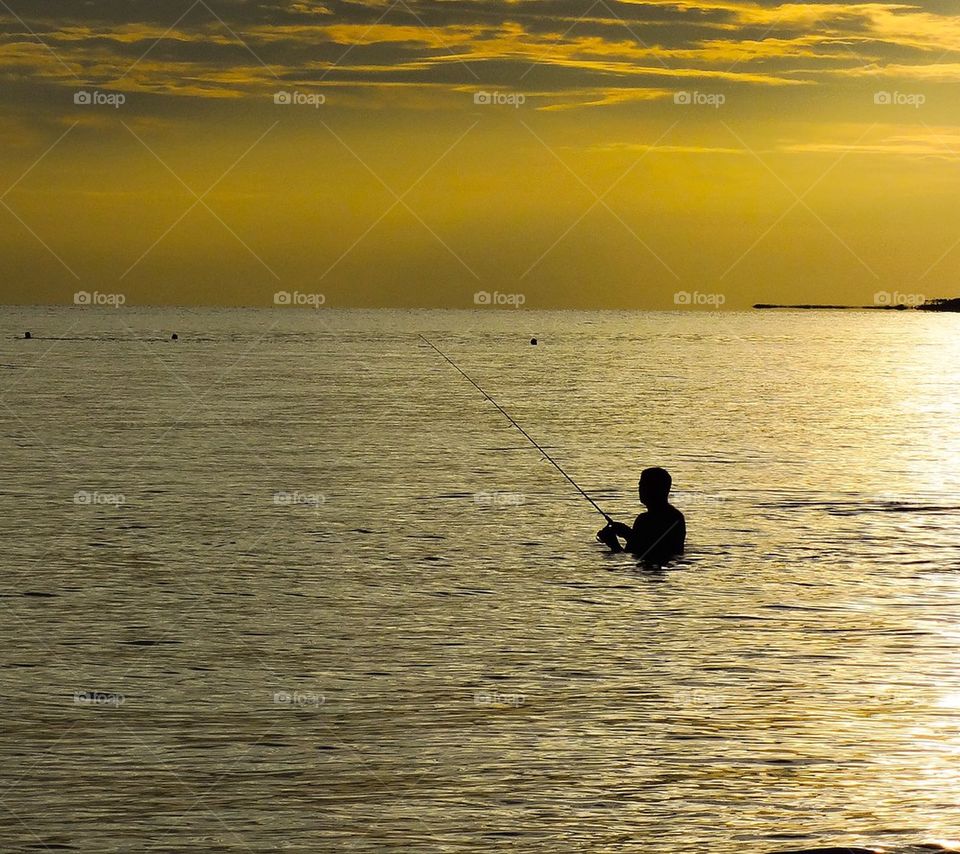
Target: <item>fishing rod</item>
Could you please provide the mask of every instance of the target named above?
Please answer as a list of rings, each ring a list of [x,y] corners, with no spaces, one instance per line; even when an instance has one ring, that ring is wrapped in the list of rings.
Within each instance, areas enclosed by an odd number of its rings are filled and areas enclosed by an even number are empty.
[[[422,334],[418,336],[425,342],[466,379],[507,418],[510,423],[519,430],[522,434],[574,487],[609,523],[613,522],[612,518],[603,511],[593,498],[585,492],[536,440],[532,438],[522,426],[489,394],[451,359]]]

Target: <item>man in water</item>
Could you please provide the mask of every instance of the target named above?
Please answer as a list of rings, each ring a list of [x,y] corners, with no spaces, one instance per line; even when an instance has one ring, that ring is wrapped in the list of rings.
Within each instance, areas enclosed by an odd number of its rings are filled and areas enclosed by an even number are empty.
[[[613,552],[628,551],[647,563],[661,565],[684,552],[686,531],[684,515],[669,503],[669,495],[673,479],[665,469],[657,467],[643,470],[638,484],[639,500],[648,509],[637,517],[632,528],[621,522],[609,521],[607,526],[597,533],[597,539],[610,547]],[[620,545],[620,537],[626,541],[625,547]]]

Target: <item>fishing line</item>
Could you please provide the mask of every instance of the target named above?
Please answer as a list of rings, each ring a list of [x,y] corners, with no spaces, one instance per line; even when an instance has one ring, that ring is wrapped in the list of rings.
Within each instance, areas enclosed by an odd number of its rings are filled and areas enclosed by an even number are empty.
[[[521,433],[574,487],[609,523],[614,522],[600,507],[573,479],[533,437],[489,394],[451,359],[422,334],[418,336],[425,342],[465,378],[517,428]]]

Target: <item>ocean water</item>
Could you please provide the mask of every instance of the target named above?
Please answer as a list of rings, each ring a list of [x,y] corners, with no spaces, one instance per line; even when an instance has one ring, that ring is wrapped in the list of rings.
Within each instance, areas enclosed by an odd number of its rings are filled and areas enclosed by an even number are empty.
[[[0,523],[2,527],[0,851],[394,851],[775,852],[849,846],[906,852],[960,838],[960,318],[951,315],[805,312],[699,313],[376,312],[372,311],[124,309],[5,308],[0,333]],[[635,480],[644,465],[669,467],[689,531],[687,557],[666,571],[650,572],[593,541],[602,519],[477,391],[417,337],[426,335],[494,396],[612,514],[629,523],[637,511]]]

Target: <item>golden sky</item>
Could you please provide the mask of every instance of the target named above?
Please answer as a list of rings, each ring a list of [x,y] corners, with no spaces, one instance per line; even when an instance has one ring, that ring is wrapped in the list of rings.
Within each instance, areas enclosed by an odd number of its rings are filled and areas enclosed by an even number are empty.
[[[326,306],[430,306],[472,308],[477,291],[521,296],[526,308],[672,308],[678,293],[720,294],[727,309],[762,301],[872,303],[875,293],[960,295],[960,7],[953,3],[810,3],[400,0],[379,2],[177,0],[0,0],[0,259],[4,302],[72,304],[76,291],[123,294],[128,304],[272,305],[276,292],[323,294]]]

